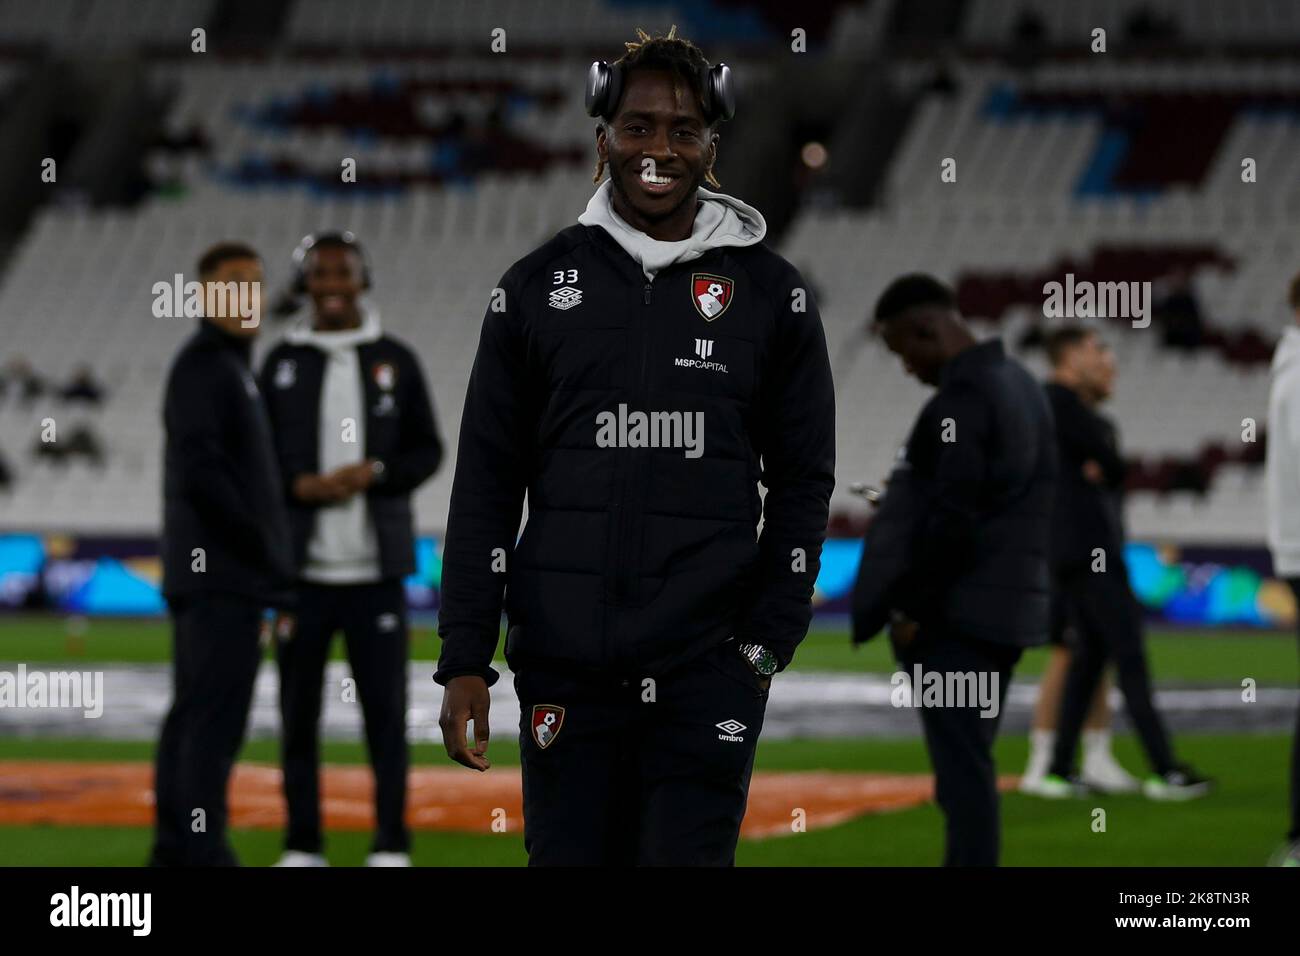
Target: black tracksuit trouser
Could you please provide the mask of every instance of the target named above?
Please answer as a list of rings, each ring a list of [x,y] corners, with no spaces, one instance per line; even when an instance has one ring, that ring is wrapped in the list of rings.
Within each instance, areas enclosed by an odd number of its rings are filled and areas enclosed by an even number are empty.
[[[902,653],[900,661],[911,678],[918,663],[923,673],[984,675],[989,689],[995,676],[998,702],[996,716],[983,716],[990,711],[969,699],[964,706],[920,707],[920,715],[935,777],[935,798],[945,818],[946,831],[944,866],[996,866],[1000,849],[999,799],[993,747],[1014,668],[1023,650],[1018,647],[966,639],[953,634],[922,628]],[[913,686],[914,702],[924,689]]]
[[[207,593],[174,598],[169,601],[173,627],[173,701],[163,725],[155,761],[155,840],[150,862],[155,865],[238,865],[227,839],[227,789],[232,766],[243,740],[261,653],[259,641],[263,606],[251,599],[231,594]]]
[[[1078,641],[1072,649],[1070,665],[1066,675],[1051,772],[1067,778],[1072,772],[1080,734],[1108,660],[1115,663],[1117,682],[1124,697],[1126,709],[1155,772],[1162,775],[1174,767],[1175,761],[1169,736],[1154,705],[1154,695],[1144,649],[1141,609],[1129,585],[1126,568],[1122,565],[1104,572],[1093,572],[1085,566],[1072,573],[1059,574],[1055,582],[1077,624]]]
[[[372,852],[409,852],[410,838],[405,816],[409,755],[406,733],[408,638],[406,602],[400,578],[370,584],[332,585],[303,582],[299,585],[296,624],[291,638],[276,640],[282,723],[282,762],[289,823],[285,849],[319,854],[323,847],[321,804],[319,728],[325,667],[334,635],[342,629],[354,687],[331,686],[328,691],[346,701],[360,703],[368,752],[375,778],[376,830]]]
[[[525,843],[530,865],[591,866],[667,865],[732,866],[746,804],[757,739],[762,728],[768,691],[730,640],[658,679],[578,673],[571,669],[523,665],[516,673],[515,685],[521,708],[520,740],[524,797]]]

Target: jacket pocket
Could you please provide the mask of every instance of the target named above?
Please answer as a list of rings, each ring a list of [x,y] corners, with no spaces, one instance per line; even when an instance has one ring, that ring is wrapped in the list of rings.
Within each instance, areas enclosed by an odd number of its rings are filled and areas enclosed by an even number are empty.
[[[749,664],[741,654],[736,639],[730,639],[716,647],[705,655],[706,661],[710,667],[744,686],[757,698],[767,698],[771,679],[761,677]]]

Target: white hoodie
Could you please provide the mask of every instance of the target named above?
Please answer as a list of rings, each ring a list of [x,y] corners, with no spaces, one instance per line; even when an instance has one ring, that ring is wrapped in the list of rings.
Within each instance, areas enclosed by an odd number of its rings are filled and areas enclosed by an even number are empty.
[[[612,181],[607,179],[593,195],[579,220],[579,224],[599,226],[611,235],[641,266],[648,281],[653,281],[655,274],[669,265],[698,258],[710,249],[727,246],[740,247],[756,244],[766,236],[766,224],[761,214],[754,208],[733,197],[701,188],[697,190],[699,205],[690,238],[674,242],[656,240],[626,223],[614,210],[612,204]]]
[[[378,311],[362,306],[362,324],[354,329],[326,332],[313,329],[310,314],[302,318],[285,336],[290,343],[318,348],[326,355],[318,417],[319,473],[326,473],[340,467],[365,460],[365,402],[357,345],[377,340],[381,334]],[[340,504],[320,506],[301,575],[304,580],[328,584],[372,583],[381,579],[377,537],[364,494],[356,494]],[[345,436],[345,420],[354,423]]]
[[[1268,523],[1268,542],[1273,555],[1274,571],[1278,577],[1300,576],[1300,328],[1289,326],[1279,341],[1272,361],[1266,460]]]

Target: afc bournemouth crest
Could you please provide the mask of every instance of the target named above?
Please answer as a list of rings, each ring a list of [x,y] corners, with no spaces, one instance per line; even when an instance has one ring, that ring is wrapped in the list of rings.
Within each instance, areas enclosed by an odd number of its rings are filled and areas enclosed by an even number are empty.
[[[373,371],[373,377],[379,389],[386,392],[391,391],[394,387],[396,380],[396,371],[394,366],[385,362],[374,364]]]
[[[562,728],[565,711],[564,707],[540,704],[533,707],[531,724],[534,740],[541,749],[546,749],[554,740]]]
[[[692,277],[692,301],[696,309],[706,321],[712,321],[721,315],[730,306],[733,293],[733,283],[731,279],[709,274],[695,273]]]
[[[274,385],[280,389],[292,388],[296,381],[296,362],[292,359],[284,358],[277,363],[274,374]]]

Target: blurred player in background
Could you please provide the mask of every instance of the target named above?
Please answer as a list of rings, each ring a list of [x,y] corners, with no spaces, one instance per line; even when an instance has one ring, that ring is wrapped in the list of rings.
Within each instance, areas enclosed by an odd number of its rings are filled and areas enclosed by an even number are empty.
[[[1114,489],[1123,481],[1124,465],[1106,420],[1080,415],[1079,402],[1091,410],[1111,394],[1115,370],[1112,351],[1099,337],[1079,326],[1067,326],[1050,334],[1045,343],[1052,371],[1046,390],[1058,423],[1057,436],[1063,465],[1055,500],[1052,551],[1056,567],[1091,564],[1093,547],[1107,548],[1116,538],[1115,527],[1119,519]],[[1052,652],[1040,682],[1031,731],[1029,763],[1018,788],[1024,793],[1037,793],[1050,767],[1072,643],[1077,642],[1077,610],[1061,588],[1053,589],[1051,628]],[[1108,700],[1109,683],[1104,674],[1092,699],[1083,730],[1082,781],[1089,787],[1103,793],[1127,793],[1139,790],[1139,782],[1118,763],[1111,750],[1111,712]]]
[[[1295,321],[1284,330],[1274,353],[1269,403],[1266,474],[1267,478],[1268,536],[1275,574],[1286,581],[1300,606],[1300,327],[1300,273],[1290,283],[1288,301]],[[1296,729],[1292,740],[1290,795],[1290,828],[1276,862],[1288,866],[1300,866],[1300,714],[1298,710]]]
[[[173,623],[173,702],[164,723],[155,761],[156,833],[151,862],[156,865],[233,865],[238,862],[226,839],[228,778],[244,734],[261,653],[260,638],[265,608],[285,606],[291,599],[293,558],[282,484],[264,403],[249,366],[251,346],[261,322],[232,313],[233,296],[215,294],[228,283],[262,283],[260,257],[247,246],[227,242],[207,250],[198,265],[208,310],[173,362],[166,384],[163,414],[165,431],[164,508],[162,544],[163,588]]]
[[[732,864],[772,674],[788,664],[807,629],[834,479],[834,393],[820,316],[798,271],[762,244],[767,226],[757,210],[730,196],[700,188],[713,179],[718,123],[733,112],[729,71],[674,34],[653,39],[643,34],[618,63],[594,63],[588,82],[588,112],[598,117],[596,181],[610,171],[578,222],[511,267],[500,284],[505,308],[488,310],[466,397],[444,557],[438,681],[446,686],[441,724],[448,754],[468,767],[487,770],[489,692],[505,589],[509,622],[506,650],[520,702],[526,850],[532,865]],[[662,442],[612,423],[631,412],[678,425]],[[525,493],[529,520],[515,547]],[[757,481],[769,489],[761,506]]]
[[[1041,388],[1021,365],[1006,355],[1000,340],[978,341],[959,315],[954,291],[929,275],[907,275],[889,284],[875,307],[875,324],[889,349],[901,359],[907,373],[937,390],[920,412],[866,537],[853,600],[853,641],[869,641],[888,620],[895,651],[907,671],[942,675],[943,686],[952,687],[983,675],[996,700],[946,700],[919,710],[934,770],[936,799],[946,818],[945,866],[989,866],[997,864],[1000,846],[999,805],[993,747],[1013,669],[1024,649],[1047,640],[1050,589],[1047,549],[1057,465],[1051,413]],[[913,700],[922,693],[913,683]]]
[[[266,357],[261,376],[286,489],[298,577],[296,618],[292,627],[277,628],[284,778],[289,824],[282,866],[324,866],[319,784],[319,728],[324,670],[335,632],[343,631],[351,672],[363,712],[368,751],[375,776],[377,830],[367,862],[370,866],[409,866],[410,836],[404,820],[409,757],[406,736],[408,636],[404,578],[415,570],[412,493],[436,471],[443,452],[427,387],[413,351],[381,330],[378,311],[360,300],[370,278],[363,250],[351,232],[330,232],[307,237],[295,252],[298,291],[310,298],[310,311]]]
[[[1107,663],[1113,659],[1127,711],[1154,771],[1141,785],[1146,797],[1161,800],[1186,800],[1206,794],[1212,783],[1193,769],[1176,761],[1170,738],[1156,710],[1144,648],[1141,608],[1131,589],[1124,557],[1122,502],[1124,466],[1114,425],[1092,407],[1110,396],[1114,377],[1113,356],[1095,332],[1076,325],[1053,330],[1046,342],[1054,377],[1046,387],[1056,422],[1061,471],[1052,535],[1053,600],[1061,602],[1062,613],[1076,622],[1078,639],[1067,672],[1049,772],[1028,792],[1054,799],[1086,793],[1087,785],[1073,773],[1075,754],[1084,721],[1094,703]]]

